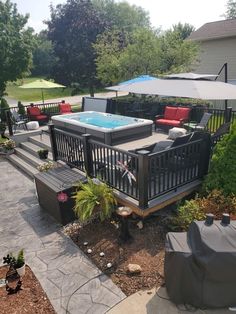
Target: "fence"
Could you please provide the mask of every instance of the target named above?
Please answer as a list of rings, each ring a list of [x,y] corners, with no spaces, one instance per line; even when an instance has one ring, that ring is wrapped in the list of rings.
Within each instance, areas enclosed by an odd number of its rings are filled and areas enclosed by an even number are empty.
[[[126,151],[92,140],[88,134],[80,136],[55,128],[50,124],[50,133],[54,160],[62,160],[71,166],[75,167],[93,177],[97,177],[111,186],[138,201],[140,209],[147,209],[149,201],[173,190],[177,190],[178,187],[186,185],[195,180],[200,179],[207,173],[211,147],[210,143],[203,139],[157,153],[151,154],[147,151],[141,150],[136,153]]]
[[[29,120],[29,118],[27,112],[27,108],[31,107],[31,105],[27,105],[22,107],[24,108],[19,111],[19,107],[18,106],[12,107],[5,109],[6,119],[9,132],[10,135],[13,135],[13,129],[12,131],[13,123],[14,125],[13,119],[15,115],[16,114],[20,115],[21,118],[25,120]],[[34,106],[39,108],[43,114],[45,114],[49,116],[50,118],[52,115],[56,115],[59,114],[59,104],[62,102],[51,102],[53,103],[35,104],[34,105]]]

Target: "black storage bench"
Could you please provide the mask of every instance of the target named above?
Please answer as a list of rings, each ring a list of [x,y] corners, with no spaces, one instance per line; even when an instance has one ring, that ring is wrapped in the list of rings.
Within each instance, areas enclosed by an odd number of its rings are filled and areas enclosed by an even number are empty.
[[[67,167],[60,167],[47,171],[49,172],[41,172],[35,175],[35,181],[39,204],[44,209],[51,215],[60,223],[64,225],[76,219],[73,209],[75,202],[71,197],[73,193],[76,189],[75,184],[78,182],[86,182],[87,180],[85,176],[81,174],[74,170]],[[61,192],[66,193],[68,199],[63,202],[58,200],[58,196]]]

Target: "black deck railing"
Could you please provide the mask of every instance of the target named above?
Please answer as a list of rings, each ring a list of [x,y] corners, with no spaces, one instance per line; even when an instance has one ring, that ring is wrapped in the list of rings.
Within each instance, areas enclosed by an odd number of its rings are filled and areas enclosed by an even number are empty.
[[[92,140],[88,134],[80,136],[55,128],[50,124],[50,134],[54,160],[61,160],[65,162],[69,165],[75,167],[84,172],[89,176],[99,178],[114,188],[129,196],[138,202],[140,208],[144,209],[148,207],[148,202],[162,195],[189,183],[202,178],[207,172],[210,155],[211,147],[210,143],[203,139],[157,153],[151,154],[147,151],[141,150],[136,153],[126,151]]]

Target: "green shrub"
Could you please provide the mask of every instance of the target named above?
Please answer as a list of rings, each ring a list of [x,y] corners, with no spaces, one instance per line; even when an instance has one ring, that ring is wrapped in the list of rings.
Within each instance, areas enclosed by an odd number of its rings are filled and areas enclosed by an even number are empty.
[[[25,115],[26,113],[24,105],[20,102],[22,101],[18,101],[18,105],[17,103],[18,109],[18,114],[21,115]]]
[[[7,102],[4,98],[1,98],[0,107],[0,116],[1,122],[7,123],[6,122],[6,116],[5,111],[7,110],[4,110],[9,108],[9,106]]]
[[[88,178],[88,182],[84,184],[79,184],[78,189],[73,198],[75,198],[75,203],[74,210],[76,214],[82,222],[89,220],[94,214],[99,213],[100,219],[101,221],[105,219],[110,217],[112,213],[117,202],[112,189],[107,184],[102,182],[97,179],[92,179]]]
[[[229,134],[225,135],[224,137],[216,146],[211,160],[208,174],[205,179],[203,186],[203,191],[207,193],[215,189],[222,190],[225,195],[229,195],[233,194],[236,195],[236,162],[235,158],[236,154],[236,123],[234,123]]]
[[[222,219],[222,213],[229,213],[233,219],[235,219],[236,209],[236,196],[232,195],[225,196],[221,190],[212,190],[207,196],[203,197],[197,197],[189,201],[185,201],[183,205],[178,206],[177,216],[171,218],[170,224],[170,228],[176,230],[182,230],[186,231],[191,223],[195,220],[204,220],[208,212],[214,215],[216,219]]]
[[[198,203],[194,198],[193,200],[187,201],[182,205],[181,204],[178,208],[177,216],[172,218],[170,222],[170,228],[177,231],[187,231],[189,227],[190,224],[195,220],[204,220],[205,218],[205,214],[200,207]]]

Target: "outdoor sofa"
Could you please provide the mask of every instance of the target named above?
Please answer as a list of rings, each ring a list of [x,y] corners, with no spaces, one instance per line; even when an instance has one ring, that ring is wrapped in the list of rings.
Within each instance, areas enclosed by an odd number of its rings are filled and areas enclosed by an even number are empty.
[[[164,115],[157,115],[155,118],[155,129],[160,128],[167,130],[174,127],[182,127],[184,123],[188,122],[191,109],[192,108],[182,107],[178,107],[166,106],[165,108]]]

